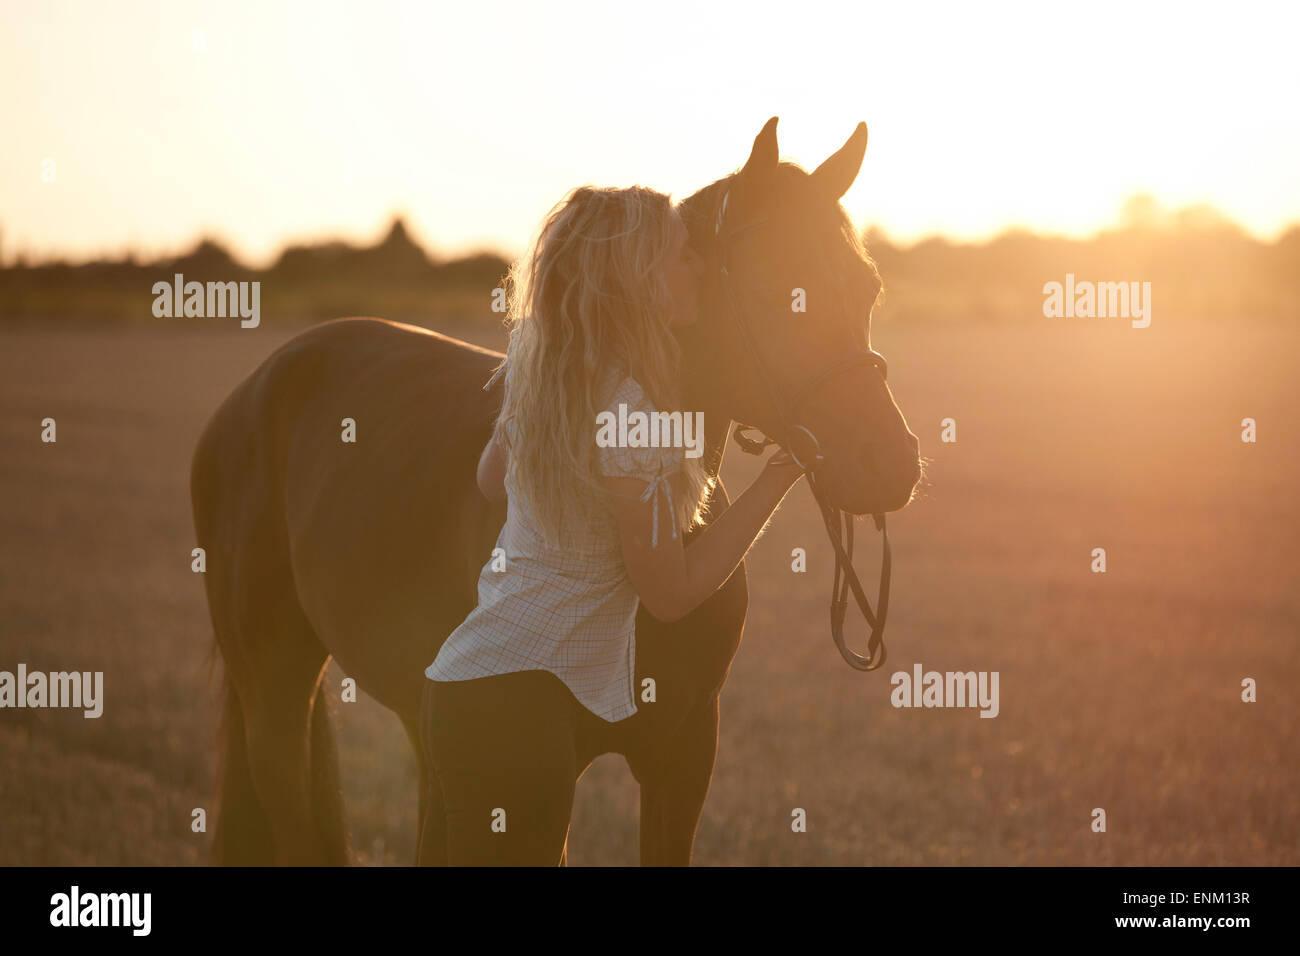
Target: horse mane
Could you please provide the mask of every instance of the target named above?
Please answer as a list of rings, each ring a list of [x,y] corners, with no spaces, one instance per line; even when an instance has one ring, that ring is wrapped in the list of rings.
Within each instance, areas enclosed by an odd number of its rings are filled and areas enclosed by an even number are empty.
[[[678,211],[692,241],[699,250],[713,240],[712,229],[723,192],[739,173],[738,171],[701,188],[678,204]]]

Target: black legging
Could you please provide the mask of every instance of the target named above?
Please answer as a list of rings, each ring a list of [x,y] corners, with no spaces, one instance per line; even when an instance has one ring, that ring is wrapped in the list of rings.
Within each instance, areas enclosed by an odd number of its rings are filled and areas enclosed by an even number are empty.
[[[583,706],[557,676],[541,669],[452,682],[426,680],[421,703],[420,740],[430,771],[425,782],[428,810],[419,852],[420,865],[563,866],[578,767],[579,741],[609,725]],[[445,832],[438,831],[445,815]]]

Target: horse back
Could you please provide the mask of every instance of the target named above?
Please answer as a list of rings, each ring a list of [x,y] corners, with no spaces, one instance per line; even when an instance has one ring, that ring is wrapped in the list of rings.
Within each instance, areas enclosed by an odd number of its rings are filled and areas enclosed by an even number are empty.
[[[502,355],[435,332],[381,319],[340,319],[315,326],[281,346],[230,395],[207,428],[196,461],[226,455],[226,480],[241,489],[226,504],[224,520],[280,527],[297,600],[320,640],[349,676],[388,707],[406,711],[443,639],[475,607],[477,574],[488,559],[505,516],[505,504],[487,502],[476,487],[476,466],[500,406],[500,389],[482,390]],[[232,556],[248,565],[269,559],[261,553]]]

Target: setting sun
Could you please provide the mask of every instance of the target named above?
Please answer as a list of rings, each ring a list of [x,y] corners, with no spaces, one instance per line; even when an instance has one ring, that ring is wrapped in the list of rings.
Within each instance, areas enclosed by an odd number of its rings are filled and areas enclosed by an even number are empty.
[[[1300,112],[1260,109],[1260,95],[1292,95],[1298,87],[1292,27],[1275,22],[1277,7],[1237,4],[1231,21],[1127,4],[859,5],[805,3],[778,25],[744,5],[671,2],[648,8],[606,3],[514,4],[125,3],[107,10],[66,2],[3,4],[0,71],[9,148],[0,153],[0,259],[173,253],[208,233],[254,264],[265,266],[284,243],[321,234],[371,242],[400,211],[421,243],[447,256],[483,248],[517,255],[543,212],[574,184],[645,184],[683,196],[746,158],[739,147],[769,115],[782,116],[782,156],[808,166],[838,147],[859,120],[871,128],[865,170],[843,202],[855,221],[905,243],[933,234],[982,239],[1011,226],[1082,236],[1111,223],[1129,195],[1148,191],[1168,206],[1209,203],[1264,239],[1300,217],[1294,157],[1300,149]]]

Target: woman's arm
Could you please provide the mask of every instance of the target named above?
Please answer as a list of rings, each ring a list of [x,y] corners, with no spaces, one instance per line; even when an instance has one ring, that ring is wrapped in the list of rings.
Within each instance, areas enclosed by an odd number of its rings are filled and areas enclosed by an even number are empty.
[[[649,503],[639,500],[648,483],[638,478],[604,477],[620,533],[621,548],[630,579],[646,609],[657,619],[669,623],[680,619],[700,605],[728,579],[752,545],[783,498],[804,472],[782,451],[771,457],[754,483],[719,516],[684,546],[680,534],[674,539],[670,530],[675,519],[657,493]],[[652,507],[659,508],[659,547],[651,547]],[[675,499],[681,492],[680,477],[671,480]]]
[[[504,483],[506,467],[506,453],[498,441],[498,430],[494,428],[492,436],[481,454],[477,469],[477,484],[483,495],[490,501],[500,501],[506,498]]]

